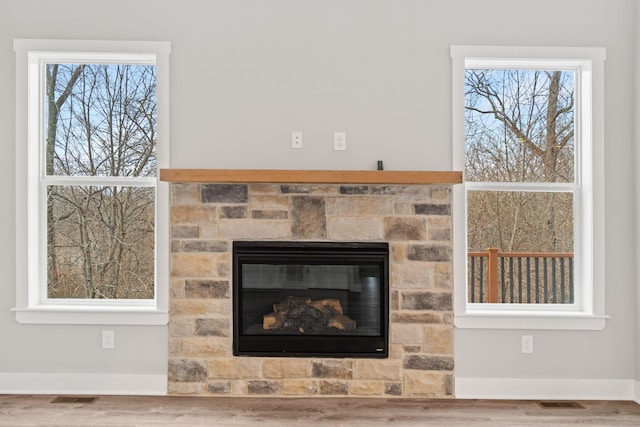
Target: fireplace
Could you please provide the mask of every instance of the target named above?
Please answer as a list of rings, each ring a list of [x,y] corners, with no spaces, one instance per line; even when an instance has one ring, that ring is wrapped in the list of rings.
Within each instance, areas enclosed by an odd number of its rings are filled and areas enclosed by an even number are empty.
[[[251,397],[376,397],[383,398],[452,397],[454,385],[451,236],[451,183],[460,182],[460,173],[450,179],[446,173],[375,171],[303,172],[254,171],[255,176],[245,171],[172,171],[170,209],[171,231],[171,270],[169,296],[168,393],[176,395]],[[250,280],[247,289],[263,287],[258,292],[277,294],[257,304],[245,299],[237,285],[234,244],[246,245],[243,258],[248,261],[267,244],[276,253],[291,247],[327,257],[321,262],[289,260],[257,263],[242,278]],[[344,329],[330,334],[295,319],[289,323],[287,333],[263,329],[278,322],[279,307],[300,306],[298,299],[343,312],[344,318],[338,318]],[[372,277],[380,280],[379,292],[380,330],[386,336],[356,335],[367,320],[355,312],[353,303],[363,300]],[[323,266],[332,267],[334,276],[343,277],[341,295],[325,295],[327,284],[302,287],[298,284],[305,275],[323,277]],[[380,271],[370,267],[382,261],[344,263],[345,259],[375,247],[382,242],[388,242],[388,267],[384,260]],[[259,304],[247,321],[234,313],[234,305],[243,298],[242,308]],[[285,293],[270,289],[282,281],[264,281],[264,277],[285,277]],[[336,246],[355,246],[358,251],[336,257]],[[264,347],[268,340],[279,345],[295,340],[299,348]],[[366,348],[346,356],[361,340],[370,340]],[[258,324],[257,334],[245,329]],[[252,340],[262,347],[246,348]],[[356,273],[362,288],[357,289]],[[308,357],[271,357],[303,355]],[[355,322],[356,334],[349,321]]]
[[[389,247],[387,243],[371,242],[246,241],[234,241],[233,247],[233,352],[235,356],[312,357],[388,358],[389,302]]]

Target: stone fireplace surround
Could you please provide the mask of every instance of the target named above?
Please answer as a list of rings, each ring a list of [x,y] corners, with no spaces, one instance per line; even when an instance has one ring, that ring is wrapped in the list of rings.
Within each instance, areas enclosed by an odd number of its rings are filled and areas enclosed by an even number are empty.
[[[365,397],[452,397],[454,393],[451,210],[451,185],[461,181],[460,173],[398,172],[264,171],[209,171],[162,170],[161,179],[170,182],[171,271],[170,290],[168,392],[173,395],[312,397],[356,396]],[[233,240],[377,241],[388,241],[390,246],[390,355],[388,359],[258,357],[234,357],[232,353],[231,249]]]

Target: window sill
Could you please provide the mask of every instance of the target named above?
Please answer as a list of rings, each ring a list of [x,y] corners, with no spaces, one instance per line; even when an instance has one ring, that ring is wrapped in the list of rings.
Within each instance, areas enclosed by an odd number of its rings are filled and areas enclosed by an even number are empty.
[[[465,329],[503,329],[542,330],[600,330],[604,329],[606,320],[610,316],[589,314],[574,312],[546,312],[490,311],[480,312],[476,311],[454,316],[454,324],[456,328]]]
[[[28,308],[13,308],[18,323],[25,324],[72,324],[95,325],[166,325],[168,321],[168,312],[160,310],[155,307],[133,307],[113,306],[91,307],[81,306],[44,306]]]

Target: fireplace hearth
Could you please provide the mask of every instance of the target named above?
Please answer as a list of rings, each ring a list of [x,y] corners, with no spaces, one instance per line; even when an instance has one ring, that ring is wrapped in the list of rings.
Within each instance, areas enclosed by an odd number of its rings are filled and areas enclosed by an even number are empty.
[[[388,358],[389,274],[389,248],[387,243],[235,241],[233,245],[233,292],[234,298],[233,335],[234,355],[284,357],[292,356],[357,357]]]

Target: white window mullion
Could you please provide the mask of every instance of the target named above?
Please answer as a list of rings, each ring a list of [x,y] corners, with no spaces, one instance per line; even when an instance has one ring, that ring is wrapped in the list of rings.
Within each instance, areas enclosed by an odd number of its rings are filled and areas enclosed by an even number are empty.
[[[42,179],[42,183],[45,185],[56,185],[67,186],[71,185],[76,186],[111,186],[134,187],[155,187],[157,184],[157,177],[142,177],[138,178],[120,177],[85,176],[48,176]]]

